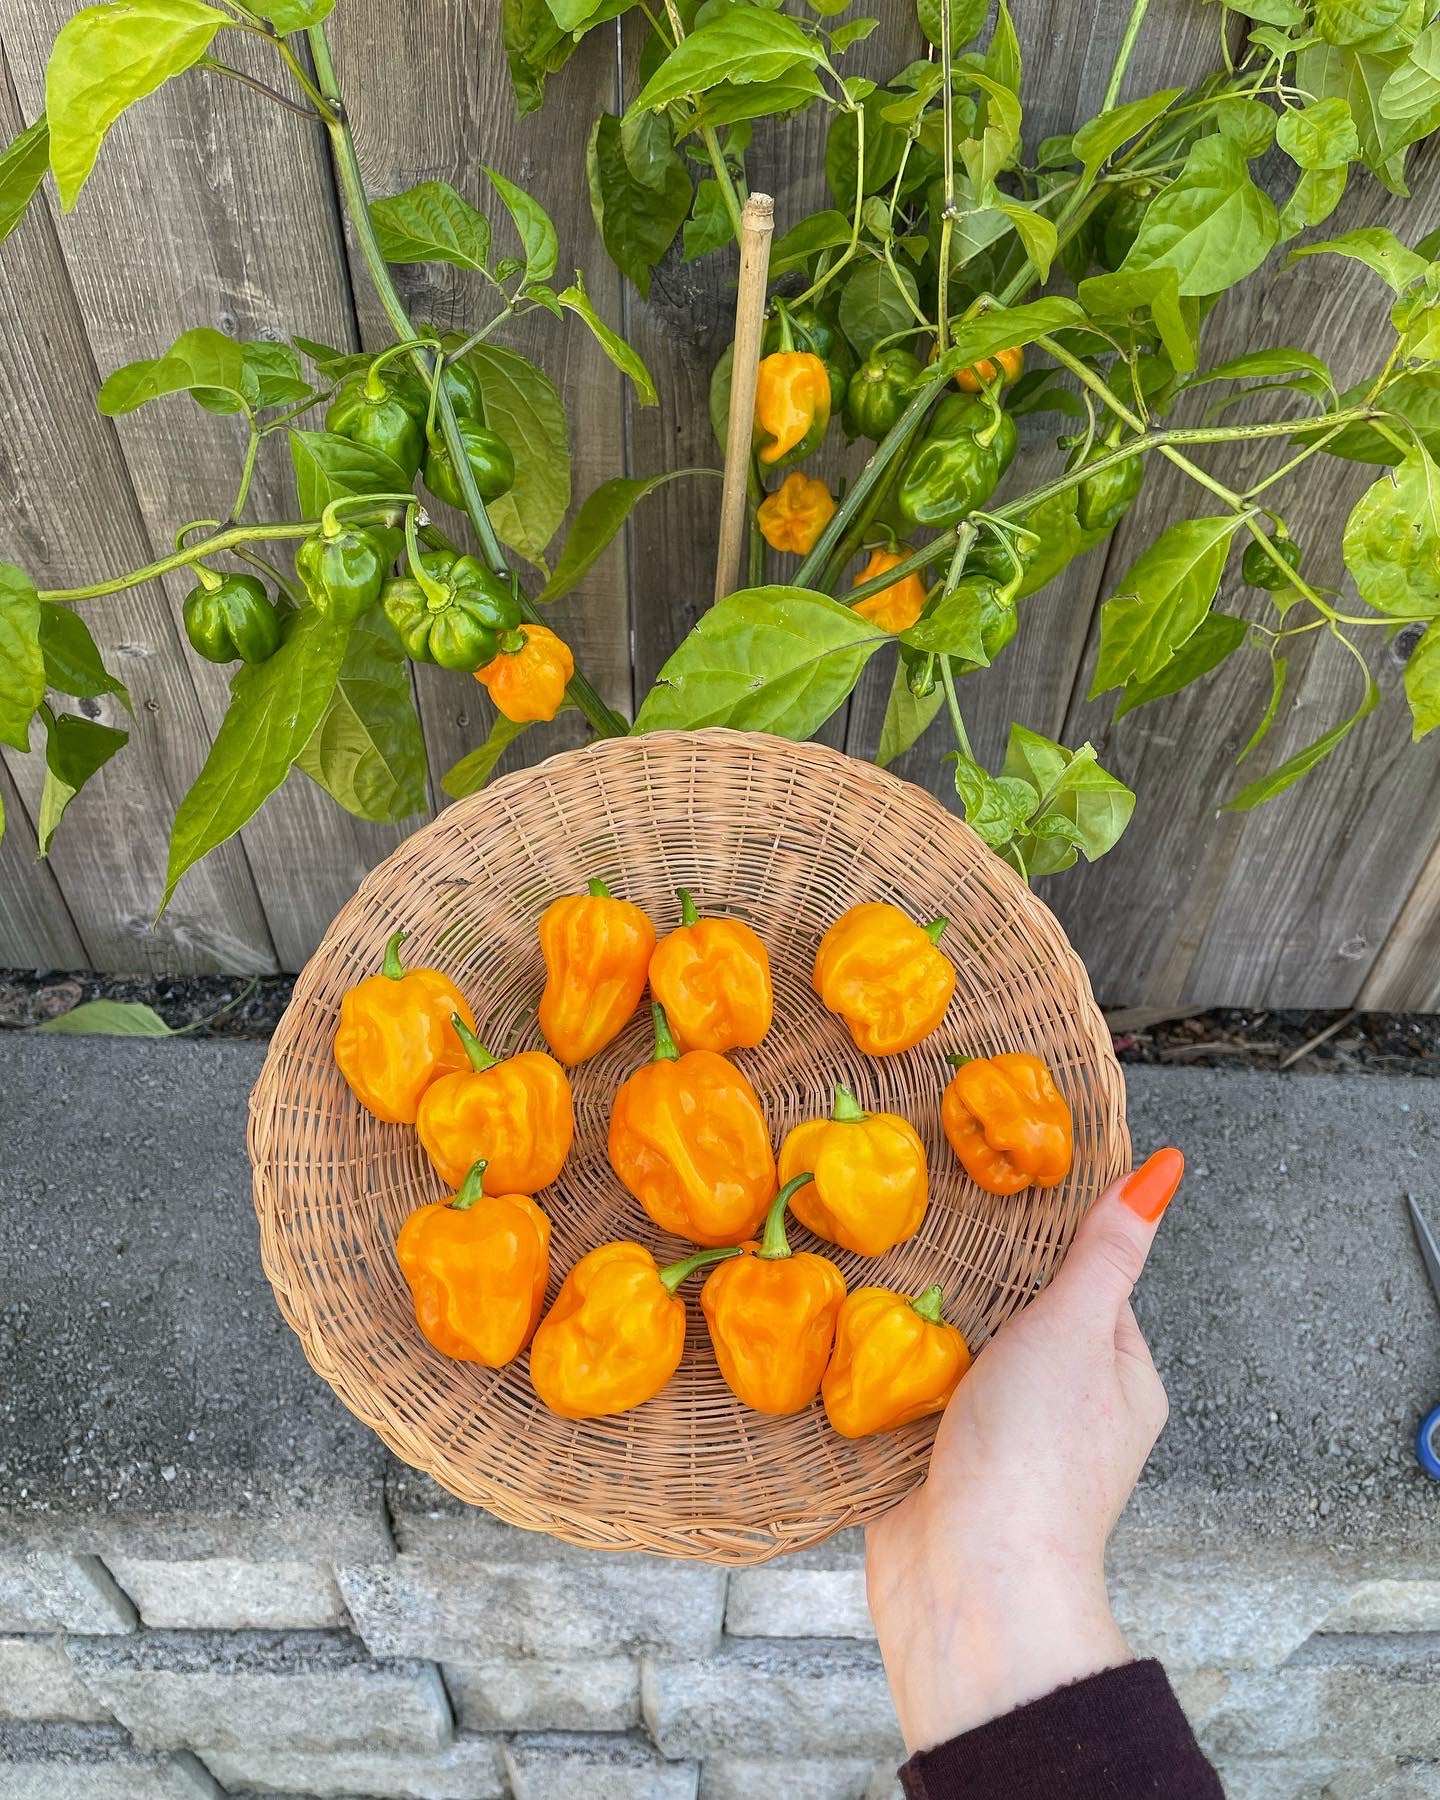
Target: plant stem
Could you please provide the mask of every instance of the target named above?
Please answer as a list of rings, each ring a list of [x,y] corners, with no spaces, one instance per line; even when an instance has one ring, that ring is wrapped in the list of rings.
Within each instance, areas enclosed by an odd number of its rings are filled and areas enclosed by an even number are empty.
[[[328,127],[347,209],[378,298],[399,341],[415,340],[417,333],[391,277],[371,219],[353,139],[346,117],[324,26],[317,24],[306,33],[332,121]],[[468,513],[486,560],[494,572],[507,577],[512,575],[475,482],[450,396],[441,383],[437,408],[441,429]],[[600,736],[624,736],[629,728],[577,669],[567,686],[571,698]],[[541,614],[516,583],[516,596],[523,617],[532,623],[541,623]],[[433,377],[431,362],[423,349],[410,352],[415,367],[428,386]]]
[[[962,526],[948,531],[912,552],[902,561],[882,575],[856,585],[845,593],[843,604],[852,607],[903,580],[910,574],[926,569],[932,564],[954,554],[956,533],[967,529]]]
[[[943,143],[945,189],[939,244],[937,282],[937,351],[942,354],[948,345],[948,292],[951,240],[956,212],[954,173],[953,60],[951,0],[940,0]]]
[[[864,200],[865,136],[865,114],[863,106],[852,105],[850,109],[855,117],[857,134],[856,151],[856,189],[850,241],[836,261],[817,276],[816,280],[794,301],[788,303],[793,307],[811,300],[827,286],[834,278],[857,254]]]
[[[253,476],[260,439],[260,434],[252,413],[249,417],[249,436],[237,493],[229,515],[232,522],[239,522],[243,513]]]
[[[1132,9],[1120,43],[1101,105],[1101,112],[1109,111],[1116,105],[1127,69],[1142,27],[1150,0],[1133,0]]]
[[[309,121],[322,122],[322,115],[310,106],[296,102],[261,80],[245,72],[207,56],[201,59],[201,67],[230,78]]]
[[[117,593],[161,576],[173,570],[191,565],[205,557],[252,541],[294,539],[308,537],[315,528],[313,521],[280,524],[233,526],[197,544],[191,545],[169,556],[110,580],[71,589],[43,590],[39,596],[43,600],[61,602],[81,601]]]
[[[959,706],[950,656],[943,654],[939,658],[940,670],[946,693],[946,701],[954,734],[962,754],[971,761],[975,760]]]
[[[739,242],[742,232],[741,206],[715,130],[712,126],[701,125],[700,134],[731,221],[735,242]],[[665,10],[676,46],[685,38],[684,25],[674,0],[665,0]]]

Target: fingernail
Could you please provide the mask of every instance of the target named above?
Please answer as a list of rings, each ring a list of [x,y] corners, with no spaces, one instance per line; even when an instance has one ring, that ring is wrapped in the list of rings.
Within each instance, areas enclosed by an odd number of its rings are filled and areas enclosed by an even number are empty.
[[[1127,1178],[1120,1192],[1120,1199],[1143,1220],[1151,1224],[1159,1219],[1175,1194],[1184,1173],[1184,1157],[1178,1148],[1166,1147],[1155,1152]]]

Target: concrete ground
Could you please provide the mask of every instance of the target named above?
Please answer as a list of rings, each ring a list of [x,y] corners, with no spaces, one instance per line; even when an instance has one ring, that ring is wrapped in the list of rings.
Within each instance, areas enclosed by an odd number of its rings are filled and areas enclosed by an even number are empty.
[[[395,1463],[307,1368],[259,1270],[243,1140],[244,1103],[263,1045],[46,1038],[0,1034],[0,1721],[0,1792],[9,1800],[282,1794],[460,1800],[583,1792],[588,1799],[795,1794],[826,1800],[888,1794],[899,1749],[864,1611],[858,1544],[851,1533],[818,1550],[739,1574],[645,1558],[589,1556],[496,1524]],[[1136,1154],[1173,1140],[1190,1165],[1136,1302],[1171,1394],[1171,1422],[1113,1544],[1117,1608],[1138,1646],[1163,1655],[1233,1795],[1261,1800],[1440,1797],[1440,1487],[1419,1473],[1410,1445],[1417,1417],[1440,1398],[1440,1318],[1412,1240],[1403,1198],[1413,1191],[1440,1225],[1440,1083],[1397,1078],[1129,1071]]]

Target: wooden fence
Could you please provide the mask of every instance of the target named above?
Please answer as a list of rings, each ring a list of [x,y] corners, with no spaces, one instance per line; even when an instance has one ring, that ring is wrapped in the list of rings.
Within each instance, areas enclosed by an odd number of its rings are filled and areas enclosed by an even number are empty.
[[[966,706],[980,755],[995,756],[1012,717],[1072,744],[1087,736],[1141,795],[1132,830],[1110,857],[1045,884],[1107,1002],[1440,1007],[1440,741],[1411,748],[1400,678],[1407,637],[1383,653],[1384,704],[1320,772],[1275,803],[1243,816],[1217,810],[1269,686],[1260,657],[1112,725],[1108,706],[1086,703],[1099,599],[1160,521],[1194,509],[1184,477],[1160,463],[1110,550],[1093,552],[1026,608],[1019,639]],[[111,422],[94,413],[93,392],[104,373],[203,322],[248,338],[302,333],[344,346],[387,339],[363,265],[347,248],[323,135],[236,84],[192,73],[122,118],[75,213],[62,222],[42,206],[0,250],[0,552],[55,587],[89,581],[163,553],[177,522],[225,509],[239,460],[234,425],[176,399]],[[170,815],[200,764],[226,700],[226,673],[182,651],[179,579],[87,607],[87,621],[137,702],[131,744],[79,799],[44,863],[32,854],[42,759],[2,752],[0,788],[12,825],[0,851],[0,965],[173,971],[297,969],[358,880],[403,834],[354,822],[297,773],[242,834],[190,874],[155,930]],[[526,319],[513,341],[548,366],[571,408],[577,498],[607,477],[718,461],[707,418],[708,373],[727,336],[733,263],[668,261],[643,305],[605,259],[590,217],[584,173],[585,135],[600,109],[620,110],[614,26],[588,38],[541,113],[517,123],[499,43],[499,0],[339,0],[331,30],[368,185],[377,196],[440,177],[479,201],[487,161],[534,190],[556,217],[564,258],[584,267],[596,305],[641,349],[661,389],[661,407],[641,411],[584,333]],[[709,601],[719,483],[674,483],[646,502],[625,535],[556,611],[585,668],[613,704],[628,708]],[[1206,345],[1213,356],[1298,338],[1331,359],[1342,383],[1372,362],[1382,294],[1366,272],[1322,258],[1252,281],[1211,317]],[[1065,128],[1097,107],[1126,9],[1112,0],[1018,0],[1014,7],[1027,57],[1027,142]],[[0,142],[41,110],[45,53],[73,0],[0,0]],[[1125,93],[1181,82],[1212,66],[1222,8],[1194,0],[1156,0]],[[1352,709],[1356,673],[1342,652],[1315,633],[1291,663],[1291,713],[1267,750],[1277,761]],[[757,143],[750,178],[776,196],[780,229],[813,201],[823,154],[823,122],[803,116]],[[1289,515],[1297,537],[1316,541],[1312,578],[1340,584],[1339,522],[1374,470],[1330,462],[1308,474]],[[482,696],[463,677],[416,671],[431,771],[438,775],[484,735]],[[1398,203],[1365,178],[1353,184],[1334,230],[1383,220],[1413,241],[1440,222],[1434,156],[1413,158],[1414,199]],[[458,270],[403,270],[414,310],[445,325],[474,315],[480,298]],[[874,752],[889,672],[878,670],[826,735],[860,754]],[[913,51],[907,0],[882,0],[883,29],[854,55],[882,74]],[[255,516],[286,516],[292,503],[283,448],[258,471]],[[899,771],[943,793],[948,783],[939,728]],[[523,738],[526,761],[576,740],[571,722]],[[1018,472],[1054,448],[1033,432]]]

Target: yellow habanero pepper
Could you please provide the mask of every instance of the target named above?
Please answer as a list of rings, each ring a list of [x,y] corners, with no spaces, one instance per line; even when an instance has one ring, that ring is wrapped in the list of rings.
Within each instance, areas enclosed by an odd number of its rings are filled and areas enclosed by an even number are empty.
[[[923,1219],[928,1199],[927,1161],[923,1142],[908,1121],[893,1113],[866,1113],[848,1088],[837,1083],[831,1117],[802,1122],[786,1136],[779,1155],[779,1177],[787,1185],[803,1170],[813,1171],[813,1184],[798,1192],[791,1206],[795,1217],[817,1235],[863,1256],[880,1256],[915,1233]]]
[[[785,1211],[794,1194],[813,1178],[804,1171],[785,1184],[770,1208],[761,1245],[745,1244],[743,1256],[715,1267],[702,1288],[701,1302],[718,1364],[726,1382],[744,1404],[766,1414],[786,1415],[801,1411],[815,1399],[831,1354],[837,1315],[846,1291],[843,1274],[830,1260],[812,1252],[791,1252],[785,1229]]]
[[[1073,1124],[1071,1112],[1045,1064],[1029,1053],[1007,1053],[988,1058],[950,1058],[957,1067],[941,1101],[942,1126],[959,1160],[981,1188],[998,1197],[1013,1194],[1028,1186],[1053,1187],[1063,1181],[1070,1171],[1073,1155]]]
[[[895,583],[856,603],[851,609],[892,634],[910,629],[919,618],[928,597],[928,590],[919,572],[913,571]],[[897,548],[875,547],[865,566],[855,578],[851,586],[858,587],[896,567],[912,553],[910,545],[902,545]]]
[[[889,903],[863,903],[851,908],[830,926],[821,941],[814,966],[813,985],[827,1009],[843,1017],[859,1050],[870,1055],[891,1055],[914,1047],[942,1021],[957,983],[955,968],[936,946],[948,922],[940,916],[922,928]]]
[[[548,721],[555,717],[563,701],[567,686],[574,673],[574,658],[567,644],[546,626],[528,623],[501,636],[499,653],[488,663],[474,671],[474,679],[486,688],[498,712],[513,722]]]
[[[726,918],[701,918],[687,889],[676,890],[681,904],[681,924],[659,942],[649,961],[649,984],[656,1001],[664,1008],[673,1036],[681,1049],[722,1052],[761,1043],[773,1019],[773,989],[767,948],[756,932],[743,921]]]
[[[534,1337],[530,1357],[531,1381],[540,1400],[556,1415],[573,1420],[622,1413],[654,1397],[666,1385],[682,1359],[686,1329],[685,1307],[676,1290],[691,1272],[721,1258],[739,1256],[738,1248],[703,1251],[661,1270],[649,1250],[632,1241],[616,1241],[594,1248],[574,1265]]]
[[[545,1052],[529,1051],[499,1060],[457,1018],[455,1022],[471,1064],[470,1070],[445,1076],[425,1091],[416,1121],[419,1138],[438,1174],[456,1188],[479,1156],[488,1159],[482,1182],[487,1194],[534,1193],[556,1179],[571,1148],[574,1132],[573,1099],[564,1069]]]
[[[612,896],[603,880],[591,879],[587,894],[562,897],[546,908],[538,923],[539,940],[548,973],[539,1009],[539,1025],[554,1055],[569,1067],[584,1062],[610,1043],[633,1015],[643,992],[656,939],[652,923],[639,906]]]
[[[336,1063],[357,1098],[375,1116],[390,1123],[414,1124],[422,1095],[436,1078],[467,1066],[465,1050],[450,1021],[456,1013],[473,1029],[474,1019],[467,1002],[448,978],[435,969],[419,968],[405,972],[398,952],[408,932],[399,930],[387,942],[381,974],[366,978],[342,997],[340,1021],[333,1044]]]
[[[783,350],[764,357],[759,364],[754,414],[754,443],[759,462],[767,468],[802,459],[818,447],[828,425],[831,406],[831,382],[822,358],[806,351]]]
[[[486,1165],[483,1159],[474,1164],[451,1201],[421,1206],[406,1219],[396,1240],[396,1257],[413,1295],[419,1327],[429,1342],[445,1356],[499,1368],[517,1356],[531,1339],[542,1310],[548,1278],[550,1219],[529,1197],[519,1194],[483,1196],[482,1186]]]
[[[835,1350],[821,1385],[829,1423],[844,1437],[857,1438],[894,1428],[944,1408],[970,1365],[971,1355],[960,1331],[942,1319],[943,1289],[934,1285],[914,1300],[880,1287],[861,1288],[848,1295],[837,1318]]]
[[[763,539],[775,550],[803,555],[811,550],[836,510],[836,503],[825,482],[795,470],[788,474],[781,486],[762,501],[757,510],[757,519]]]

